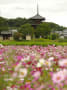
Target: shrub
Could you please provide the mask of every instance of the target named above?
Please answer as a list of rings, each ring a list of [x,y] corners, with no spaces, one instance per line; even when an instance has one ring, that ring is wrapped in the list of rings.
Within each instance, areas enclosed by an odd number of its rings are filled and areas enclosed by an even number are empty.
[[[23,34],[23,37],[25,40],[26,36],[26,35],[30,35],[33,36],[34,32],[34,28],[30,25],[32,24],[27,23],[27,24],[22,25],[19,30],[19,32]]]
[[[56,33],[52,33],[49,37],[50,39],[55,40],[59,38],[59,35]]]
[[[15,32],[13,36],[14,40],[22,40],[22,33],[16,32]]]
[[[37,39],[33,39],[33,41],[38,42],[50,42],[52,40],[41,38]]]

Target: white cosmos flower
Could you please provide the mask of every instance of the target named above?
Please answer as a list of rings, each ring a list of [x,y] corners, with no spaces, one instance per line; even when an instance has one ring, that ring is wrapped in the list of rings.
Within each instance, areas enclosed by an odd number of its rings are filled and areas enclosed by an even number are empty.
[[[53,61],[54,59],[54,57],[51,57],[47,60],[49,61]]]
[[[27,61],[31,60],[30,59],[30,56],[28,56],[23,59],[21,59],[22,62]]]
[[[44,65],[45,61],[44,59],[40,59],[39,62],[41,65]]]
[[[4,47],[1,43],[0,46],[0,48],[3,48]]]
[[[41,63],[37,63],[37,67],[41,67],[42,66]]]
[[[19,71],[19,77],[20,79],[25,77],[27,74],[27,69],[25,68],[20,68]]]
[[[7,85],[7,90],[12,90],[12,88],[8,86]]]
[[[44,59],[40,59],[38,63],[37,62],[37,67],[42,67],[40,66],[44,65],[45,61]]]

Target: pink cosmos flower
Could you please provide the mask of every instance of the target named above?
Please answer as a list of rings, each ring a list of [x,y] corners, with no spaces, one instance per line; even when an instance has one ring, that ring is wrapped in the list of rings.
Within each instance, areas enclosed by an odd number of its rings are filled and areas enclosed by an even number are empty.
[[[12,76],[14,78],[18,77],[17,76],[17,72],[14,72]]]
[[[67,67],[67,59],[62,59],[64,60],[61,60],[58,62],[59,66],[66,67]]]
[[[22,58],[22,56],[17,56],[17,60],[21,60]]]
[[[33,76],[33,77],[38,78],[40,77],[40,72],[38,71],[34,73]]]
[[[53,72],[51,72],[49,73],[51,77],[53,76]]]
[[[58,84],[62,82],[63,81],[65,77],[62,71],[59,72],[55,73],[54,73],[52,77],[53,82]]]

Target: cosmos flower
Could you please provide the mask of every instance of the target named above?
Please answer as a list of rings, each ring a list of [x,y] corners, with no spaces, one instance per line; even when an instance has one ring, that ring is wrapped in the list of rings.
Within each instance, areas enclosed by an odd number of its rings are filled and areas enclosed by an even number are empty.
[[[43,65],[41,63],[36,63],[38,64],[35,66],[40,67]]]
[[[52,63],[51,62],[46,60],[44,64],[46,66],[51,67]]]
[[[7,90],[12,90],[12,88],[8,86],[7,85]]]
[[[30,60],[30,56],[28,56],[26,57],[21,59],[22,62],[29,61]]]
[[[19,71],[17,70],[21,67],[22,63],[21,61],[19,62],[18,63],[15,67],[15,71]]]
[[[40,77],[40,73],[41,72],[37,71],[33,74],[33,77],[38,78]]]
[[[37,62],[37,67],[40,67],[44,65],[45,61],[44,59],[40,59],[38,63]]]
[[[27,74],[27,69],[25,68],[20,68],[19,71],[19,77],[20,79],[25,77]]]
[[[0,46],[0,48],[3,48],[4,47],[1,43]]]
[[[65,77],[62,71],[59,72],[55,73],[54,73],[52,77],[53,82],[58,84],[62,82],[63,81]]]
[[[26,89],[31,90],[42,90],[42,89],[46,90],[50,88],[51,88],[51,90],[55,90],[57,86],[58,88],[62,87],[62,90],[64,90],[63,86],[66,85],[67,85],[67,58],[66,60],[67,56],[67,46],[61,47],[63,46],[59,47],[51,46],[50,45],[46,47],[38,46],[4,46],[4,48],[0,48],[0,77],[2,77],[0,81],[1,81],[2,90],[28,90]],[[4,88],[3,86],[4,83]],[[66,90],[67,90],[67,88],[65,89]],[[53,80],[53,84],[52,82]],[[60,90],[59,88],[58,90]],[[14,83],[15,82],[17,83]],[[50,87],[49,86],[50,84]]]
[[[14,72],[12,75],[13,78],[16,78],[17,76],[17,72]]]
[[[54,59],[54,57],[50,57],[49,59],[48,57],[48,61],[53,61]]]
[[[44,59],[40,59],[39,62],[42,66],[45,62],[45,60]]]
[[[64,60],[59,60],[58,62],[59,66],[66,67],[67,67],[67,59],[62,59]]]

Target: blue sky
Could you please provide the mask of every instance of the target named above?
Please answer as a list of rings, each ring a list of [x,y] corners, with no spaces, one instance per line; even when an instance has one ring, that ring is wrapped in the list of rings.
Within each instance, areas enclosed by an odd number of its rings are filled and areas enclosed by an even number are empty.
[[[54,22],[60,25],[67,26],[67,0],[0,0],[0,16],[7,17],[7,18],[11,18],[22,17],[23,18],[24,17],[28,18],[34,16],[36,13],[37,7],[36,9],[37,5],[37,1],[39,6],[39,11],[40,15],[41,15],[46,18],[46,21],[49,22]]]

